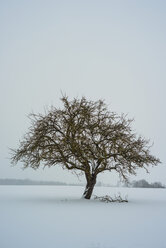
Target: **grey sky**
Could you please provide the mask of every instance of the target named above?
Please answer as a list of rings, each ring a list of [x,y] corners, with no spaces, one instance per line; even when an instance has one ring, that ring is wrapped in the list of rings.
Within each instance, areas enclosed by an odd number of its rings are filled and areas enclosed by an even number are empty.
[[[35,171],[28,169],[23,171],[20,164],[14,168],[10,166],[9,153],[8,147],[17,147],[18,142],[27,130],[29,123],[27,116],[31,111],[40,112],[47,106],[60,104],[61,91],[72,97],[79,97],[83,95],[90,99],[95,100],[101,98],[106,100],[112,111],[128,113],[129,117],[135,117],[134,129],[137,133],[151,139],[154,144],[151,152],[160,158],[163,164],[151,169],[148,175],[143,171],[138,171],[138,175],[135,179],[145,178],[149,181],[160,181],[166,184],[166,160],[165,156],[166,138],[165,128],[166,120],[165,108],[166,104],[165,94],[166,90],[166,75],[165,71],[166,61],[166,1],[162,0],[155,1],[149,0],[129,1],[125,0],[117,1],[96,0],[72,1],[55,0],[39,1],[34,0],[24,1],[6,1],[0,1],[0,92],[0,114],[1,118],[0,139],[0,178],[27,178],[42,180],[57,180],[71,182],[76,182],[77,178],[69,172],[54,168]],[[109,183],[116,183],[117,177],[106,172],[98,178]]]

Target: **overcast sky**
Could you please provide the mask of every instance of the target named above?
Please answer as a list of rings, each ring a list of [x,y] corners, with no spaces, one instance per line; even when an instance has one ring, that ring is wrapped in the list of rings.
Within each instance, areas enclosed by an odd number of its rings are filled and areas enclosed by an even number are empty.
[[[0,104],[0,178],[27,178],[39,180],[51,180],[67,182],[78,182],[77,176],[57,168],[35,170],[31,169],[21,170],[21,164],[11,168],[8,146],[15,148],[30,124],[27,115],[31,112],[42,112],[44,107],[52,105],[60,106],[61,91],[67,94],[70,98],[85,96],[90,100],[105,99],[111,110],[120,113],[127,113],[130,118],[134,117],[135,121],[133,126],[136,132],[151,140],[154,144],[151,152],[162,160],[162,164],[154,168],[150,168],[150,174],[146,174],[145,171],[139,170],[136,179],[144,178],[150,182],[159,181],[166,184],[166,102],[166,1],[162,0],[113,0],[86,0],[82,1],[64,0],[44,0],[19,0],[1,0],[0,5]],[[98,178],[107,183],[115,183],[118,179],[117,175],[106,172]]]

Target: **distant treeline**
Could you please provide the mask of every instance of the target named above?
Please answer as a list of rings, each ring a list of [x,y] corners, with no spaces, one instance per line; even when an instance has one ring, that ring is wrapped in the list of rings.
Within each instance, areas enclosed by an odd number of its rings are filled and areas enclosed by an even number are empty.
[[[146,180],[142,179],[143,180],[129,182],[123,185],[126,187],[142,188],[166,188],[165,185],[164,185],[160,182],[148,183]]]
[[[70,186],[81,186],[85,184],[78,184],[70,183],[72,184],[62,182],[50,181],[38,181],[27,179],[0,179],[0,185],[49,185]],[[119,183],[116,185],[105,184],[101,182],[99,182],[95,185],[97,186],[110,187],[124,187],[147,188],[166,188],[163,184],[159,182],[149,183],[146,180],[142,179],[143,180],[129,182],[122,185],[123,184]]]
[[[62,186],[69,185],[73,186],[82,185],[80,184],[69,184],[61,182],[49,181],[36,181],[28,179],[0,179],[0,185],[58,185]]]

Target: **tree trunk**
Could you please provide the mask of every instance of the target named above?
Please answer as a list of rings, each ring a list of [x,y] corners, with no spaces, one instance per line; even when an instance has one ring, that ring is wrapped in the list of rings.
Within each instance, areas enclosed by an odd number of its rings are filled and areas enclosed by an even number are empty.
[[[83,194],[83,198],[88,199],[90,199],[95,185],[96,183],[96,177],[97,176],[93,175],[90,177],[86,176],[87,182],[87,184],[85,190]]]

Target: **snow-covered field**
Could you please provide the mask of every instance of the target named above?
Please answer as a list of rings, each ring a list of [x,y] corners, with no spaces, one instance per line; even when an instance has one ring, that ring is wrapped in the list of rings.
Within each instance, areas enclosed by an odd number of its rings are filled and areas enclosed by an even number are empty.
[[[108,194],[113,196],[120,191],[122,197],[128,194],[129,203],[105,203],[94,200],[86,200],[80,199],[84,189],[83,187],[69,186],[0,186],[0,248],[166,248],[166,189],[140,189],[96,187],[93,194],[100,196]]]

